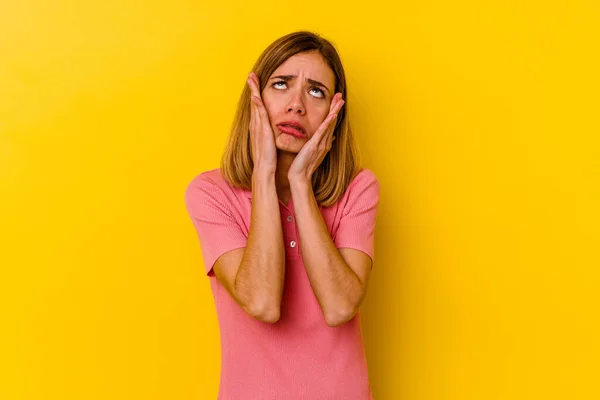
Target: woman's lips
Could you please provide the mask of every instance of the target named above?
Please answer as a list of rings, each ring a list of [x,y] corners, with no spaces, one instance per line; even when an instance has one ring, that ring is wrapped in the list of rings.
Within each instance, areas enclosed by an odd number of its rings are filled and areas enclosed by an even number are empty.
[[[302,133],[297,129],[290,126],[284,125],[277,125],[277,126],[282,132],[293,136],[301,139],[305,139],[306,135]]]

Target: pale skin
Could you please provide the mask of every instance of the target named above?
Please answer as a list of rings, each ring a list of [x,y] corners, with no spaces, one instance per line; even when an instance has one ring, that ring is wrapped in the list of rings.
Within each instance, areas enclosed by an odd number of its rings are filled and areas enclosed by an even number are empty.
[[[286,205],[293,196],[296,221],[303,260],[310,283],[328,325],[334,327],[344,324],[356,314],[365,294],[372,261],[368,255],[355,249],[335,247],[323,219],[311,185],[311,177],[330,149],[334,140],[333,133],[338,112],[344,104],[341,93],[334,93],[335,75],[318,52],[294,54],[272,73],[261,94],[257,76],[252,72],[247,82],[251,90],[251,114],[250,133],[254,160],[253,183],[253,205],[250,232],[246,248],[233,250],[220,257],[213,268],[218,279],[241,306],[254,317],[263,321],[273,323],[279,319],[285,267],[285,254],[280,215],[271,211],[279,209],[279,199]],[[301,125],[301,137],[287,133],[279,124],[287,121],[295,121]]]

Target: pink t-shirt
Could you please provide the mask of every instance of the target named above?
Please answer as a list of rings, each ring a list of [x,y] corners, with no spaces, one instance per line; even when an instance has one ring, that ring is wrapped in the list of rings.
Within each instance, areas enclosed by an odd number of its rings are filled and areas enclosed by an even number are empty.
[[[287,205],[279,201],[285,248],[285,280],[279,321],[273,324],[262,322],[250,316],[239,306],[215,277],[212,267],[219,257],[230,250],[245,247],[250,228],[252,192],[231,186],[222,175],[219,168],[197,175],[186,189],[185,200],[187,209],[198,234],[207,275],[210,280],[219,322],[222,360],[218,400],[305,400],[372,400],[360,321],[359,311],[349,322],[337,327],[328,326],[310,284],[303,262],[292,198]],[[374,258],[374,233],[379,195],[379,184],[374,174],[368,169],[362,169],[336,204],[319,208],[336,248],[355,248]]]

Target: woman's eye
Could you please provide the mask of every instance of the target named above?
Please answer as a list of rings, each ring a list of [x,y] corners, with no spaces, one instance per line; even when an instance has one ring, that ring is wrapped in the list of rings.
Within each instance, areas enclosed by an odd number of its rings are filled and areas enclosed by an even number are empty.
[[[309,92],[314,96],[312,97],[321,98],[325,98],[325,94],[323,90],[317,87],[312,87]],[[272,84],[272,87],[278,90],[286,89],[288,84],[284,81],[277,81]]]
[[[324,98],[325,96],[324,92],[320,88],[314,87],[312,89],[311,87],[311,92],[315,91],[317,92],[317,96],[314,96],[320,98]]]

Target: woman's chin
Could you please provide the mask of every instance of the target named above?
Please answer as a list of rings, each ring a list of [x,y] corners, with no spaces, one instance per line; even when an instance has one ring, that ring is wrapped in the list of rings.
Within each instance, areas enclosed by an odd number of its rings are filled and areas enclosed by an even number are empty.
[[[298,153],[304,145],[308,139],[302,139],[294,137],[294,136],[283,133],[277,137],[275,143],[278,150],[285,152]]]

